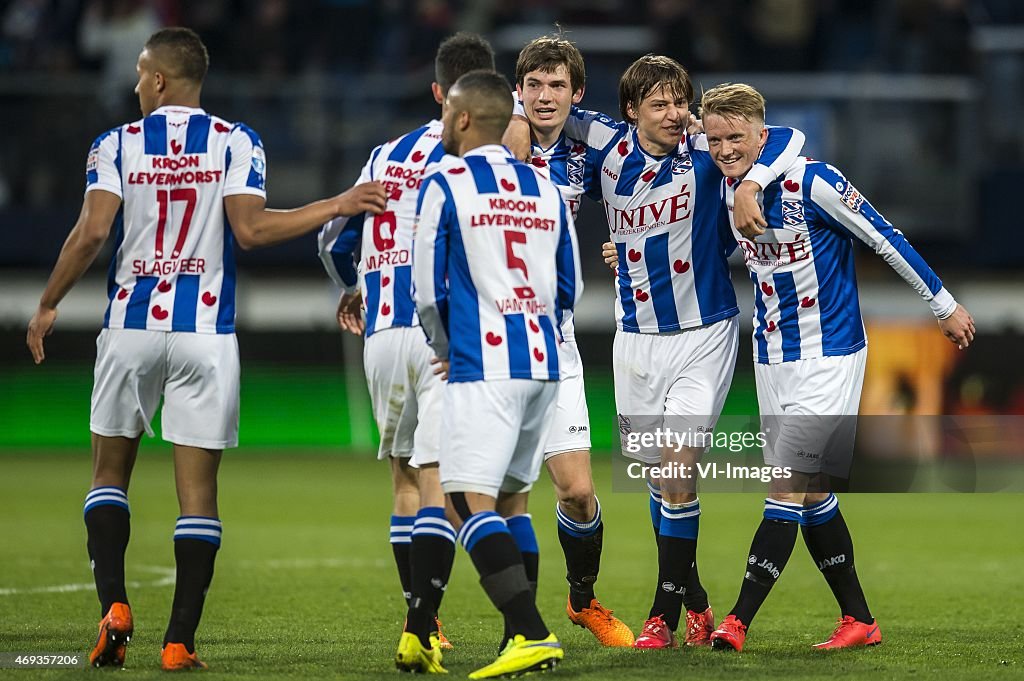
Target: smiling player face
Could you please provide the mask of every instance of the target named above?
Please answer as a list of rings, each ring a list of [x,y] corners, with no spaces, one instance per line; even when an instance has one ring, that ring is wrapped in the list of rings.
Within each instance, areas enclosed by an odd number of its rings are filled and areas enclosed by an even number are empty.
[[[762,121],[752,121],[740,116],[724,116],[716,114],[710,114],[704,118],[703,123],[711,156],[725,177],[738,179],[744,176],[756,162],[767,139],[767,131]]]
[[[682,94],[675,92],[670,88],[663,85],[657,87],[644,97],[637,110],[630,104],[627,111],[636,122],[638,137],[645,151],[656,156],[663,156],[674,152],[685,130],[689,115],[688,102]]]
[[[523,82],[517,86],[518,93],[523,103],[527,118],[539,141],[543,143],[560,134],[569,113],[571,105],[579,102],[583,95],[583,88],[573,92],[569,72],[564,64],[559,64],[552,73],[539,70],[528,72],[523,78]]]

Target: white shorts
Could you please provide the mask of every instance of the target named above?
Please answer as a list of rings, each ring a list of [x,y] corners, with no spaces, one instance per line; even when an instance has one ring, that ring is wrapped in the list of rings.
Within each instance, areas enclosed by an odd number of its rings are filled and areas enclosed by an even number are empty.
[[[440,424],[441,404],[444,382],[434,372],[435,367],[429,363],[434,356],[420,327],[392,327],[367,337],[364,348],[364,365],[375,419],[380,435],[379,460],[391,457],[411,458],[410,463],[415,466],[437,463],[440,444]]]
[[[558,346],[559,364],[562,378],[559,384],[555,411],[544,450],[545,461],[561,453],[577,451],[588,451],[591,447],[589,427],[589,414],[585,394],[582,361],[575,341],[565,341]]]
[[[866,348],[849,355],[806,359],[774,364],[754,364],[758,402],[763,431],[768,438],[764,449],[765,464],[775,466],[788,466],[797,471],[810,474],[821,472],[837,477],[848,477],[852,458],[867,352]]]
[[[445,493],[474,492],[496,497],[500,491],[514,493],[528,491],[538,477],[543,460],[544,445],[555,407],[558,387],[557,382],[520,379],[448,383],[444,392],[442,415],[442,428],[447,437],[440,458],[440,482]]]
[[[672,429],[684,429],[692,432],[713,430],[723,407],[734,373],[739,339],[737,316],[705,326],[660,334],[643,334],[617,331],[613,342],[613,368],[616,405],[623,456],[654,464],[661,460],[661,451],[655,448],[643,449],[635,453],[627,451],[627,436],[632,432],[646,432],[663,427],[666,417],[670,417]]]
[[[164,401],[161,414],[163,440],[176,444],[211,449],[235,448],[238,443],[240,366],[237,340],[234,334],[210,334],[123,329],[103,329],[98,336],[90,421],[90,431],[102,436],[136,438],[144,431],[152,437],[151,422],[162,397]]]

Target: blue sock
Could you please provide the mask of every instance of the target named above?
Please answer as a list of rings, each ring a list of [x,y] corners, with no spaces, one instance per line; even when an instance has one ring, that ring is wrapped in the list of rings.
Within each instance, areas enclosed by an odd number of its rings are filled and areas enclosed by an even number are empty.
[[[662,495],[659,488],[656,487],[648,480],[648,487],[650,494],[649,503],[649,507],[653,529],[656,540],[660,532],[661,520]]]

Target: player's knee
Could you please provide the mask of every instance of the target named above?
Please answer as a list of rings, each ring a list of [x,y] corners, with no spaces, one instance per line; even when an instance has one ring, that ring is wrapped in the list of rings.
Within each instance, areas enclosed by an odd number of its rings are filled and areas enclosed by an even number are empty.
[[[773,491],[768,495],[770,499],[789,504],[802,504],[806,503],[805,498],[809,496],[809,495],[802,492],[787,492]]]
[[[594,500],[595,496],[593,486],[589,480],[575,480],[557,489],[557,495],[560,506],[570,517],[584,519],[593,515],[595,504]]]

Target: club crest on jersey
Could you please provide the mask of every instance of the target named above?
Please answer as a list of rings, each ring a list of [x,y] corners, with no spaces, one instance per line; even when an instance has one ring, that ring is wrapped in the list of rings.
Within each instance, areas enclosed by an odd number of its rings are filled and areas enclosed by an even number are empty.
[[[577,147],[574,146],[572,151],[567,161],[567,178],[570,185],[578,186],[583,184],[584,171],[585,167],[585,157],[586,153],[585,149],[581,152],[576,151]]]
[[[783,220],[784,223],[791,226],[796,226],[801,224],[805,221],[802,202],[791,200],[782,200]]]
[[[852,184],[847,183],[846,188],[841,197],[842,202],[853,212],[858,212],[864,202],[864,198]]]
[[[673,175],[680,175],[690,171],[693,167],[693,163],[689,153],[684,153],[673,158],[671,168]]]
[[[252,150],[252,168],[261,177],[261,185],[266,168],[265,153],[262,146],[254,146]]]

